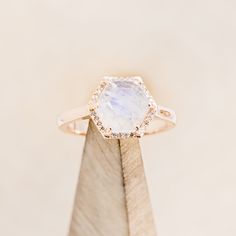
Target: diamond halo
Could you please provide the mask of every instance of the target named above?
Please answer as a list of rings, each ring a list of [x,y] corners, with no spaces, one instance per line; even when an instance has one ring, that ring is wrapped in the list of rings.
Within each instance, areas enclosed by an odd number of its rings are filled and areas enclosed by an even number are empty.
[[[136,76],[130,77],[109,77],[104,77],[89,103],[89,107],[90,115],[97,127],[100,131],[104,138],[111,139],[122,139],[132,137],[140,138],[144,135],[146,128],[153,119],[158,110],[157,105],[153,98],[147,89],[141,77]]]

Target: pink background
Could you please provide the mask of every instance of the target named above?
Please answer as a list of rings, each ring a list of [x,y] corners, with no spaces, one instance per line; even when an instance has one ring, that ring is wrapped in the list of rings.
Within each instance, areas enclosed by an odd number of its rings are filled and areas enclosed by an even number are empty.
[[[118,1],[104,0],[94,1],[76,0],[12,0],[0,2],[0,97],[1,113],[0,136],[0,235],[9,236],[65,236],[68,228],[84,139],[64,134],[57,129],[56,118],[63,111],[86,103],[103,75],[141,75],[158,103],[176,109],[178,124],[175,129],[162,135],[143,138],[141,142],[145,167],[159,236],[236,236],[236,163],[235,126],[236,112],[235,106],[236,96],[236,18],[235,14],[236,2],[232,0],[166,1],[122,0]]]

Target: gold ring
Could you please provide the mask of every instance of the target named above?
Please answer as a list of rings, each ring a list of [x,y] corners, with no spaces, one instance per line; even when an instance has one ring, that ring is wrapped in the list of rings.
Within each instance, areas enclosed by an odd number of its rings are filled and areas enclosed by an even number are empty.
[[[92,119],[105,139],[120,139],[132,137],[140,138],[145,135],[155,134],[170,129],[176,125],[176,115],[174,111],[168,108],[161,106],[156,103],[146,87],[141,77],[136,76],[130,77],[114,77],[108,76],[103,78],[99,86],[93,95],[88,105],[86,106],[73,109],[62,114],[58,119],[58,127],[65,132],[81,135],[86,135],[88,126],[88,120]]]

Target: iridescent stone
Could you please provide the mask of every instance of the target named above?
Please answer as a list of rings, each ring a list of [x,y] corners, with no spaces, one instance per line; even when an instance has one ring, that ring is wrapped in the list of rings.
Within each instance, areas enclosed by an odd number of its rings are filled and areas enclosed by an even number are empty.
[[[109,81],[109,83],[100,95],[98,101],[99,107],[98,105],[97,113],[102,123],[105,128],[111,128],[113,133],[130,133],[135,131],[137,126],[140,126],[146,115],[149,109],[149,99],[146,94],[143,88],[138,84],[135,81],[122,79],[116,79]]]

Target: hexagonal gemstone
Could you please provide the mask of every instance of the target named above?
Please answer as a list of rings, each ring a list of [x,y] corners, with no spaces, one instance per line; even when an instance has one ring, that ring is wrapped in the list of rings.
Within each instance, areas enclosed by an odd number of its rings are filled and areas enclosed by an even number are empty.
[[[111,128],[113,133],[130,133],[135,131],[137,126],[139,126],[143,121],[149,109],[149,99],[146,94],[143,88],[138,84],[133,81],[129,80],[121,79],[115,79],[110,81],[109,80],[109,85],[107,85],[101,94],[98,101],[99,105],[97,111],[97,115],[99,116],[102,123],[105,128]]]

